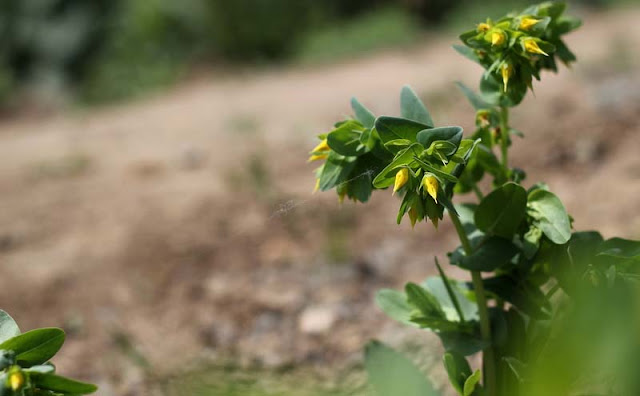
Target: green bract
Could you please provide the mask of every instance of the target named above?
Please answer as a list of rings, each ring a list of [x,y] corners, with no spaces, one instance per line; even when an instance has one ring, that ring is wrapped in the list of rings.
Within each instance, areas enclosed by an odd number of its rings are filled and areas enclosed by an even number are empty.
[[[0,395],[17,395],[24,396],[47,395],[51,396],[62,395],[77,395],[93,393],[97,390],[96,386],[72,380],[54,374],[56,369],[49,361],[58,351],[64,342],[65,334],[61,329],[53,328],[47,328],[32,330],[22,334],[14,320],[5,312],[0,309]]]

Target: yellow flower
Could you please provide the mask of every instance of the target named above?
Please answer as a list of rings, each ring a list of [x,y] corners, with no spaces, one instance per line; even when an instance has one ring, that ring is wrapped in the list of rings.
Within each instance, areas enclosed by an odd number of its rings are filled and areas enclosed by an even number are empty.
[[[346,189],[342,189],[344,190],[338,191],[338,199],[340,204],[342,204],[344,201],[344,199],[347,194],[347,193]]]
[[[505,33],[499,30],[495,30],[491,35],[491,42],[493,46],[498,46],[502,45],[506,41],[506,37]]]
[[[412,228],[414,228],[418,218],[418,213],[416,209],[412,207],[408,212],[409,217],[411,222]]]
[[[323,139],[311,152],[311,153],[318,152],[322,152],[331,150],[328,144],[327,139]]]
[[[480,32],[486,32],[492,27],[487,23],[481,23],[477,25],[477,31]]]
[[[9,375],[9,384],[12,390],[15,392],[19,390],[23,387],[25,380],[24,374],[20,371],[15,371],[10,374]]]
[[[314,161],[327,159],[328,155],[329,154],[314,154],[309,157],[308,162],[312,162]]]
[[[394,194],[408,182],[409,178],[409,170],[406,168],[402,168],[396,173],[394,186],[393,191]]]
[[[319,191],[320,187],[320,179],[316,179],[315,188],[314,186],[313,193],[317,193],[315,192]]]
[[[514,71],[513,68],[510,64],[504,63],[501,68],[501,73],[503,80],[504,88],[504,92],[508,91],[507,90],[508,82]]]
[[[528,30],[539,22],[540,22],[540,20],[533,18],[527,17],[523,17],[520,22],[519,29],[524,31]]]
[[[438,180],[434,175],[428,174],[423,177],[422,182],[423,187],[427,192],[435,201],[437,204]]]
[[[535,39],[531,38],[528,38],[523,40],[523,44],[526,51],[531,53],[540,54],[547,56],[549,55],[541,49]]]

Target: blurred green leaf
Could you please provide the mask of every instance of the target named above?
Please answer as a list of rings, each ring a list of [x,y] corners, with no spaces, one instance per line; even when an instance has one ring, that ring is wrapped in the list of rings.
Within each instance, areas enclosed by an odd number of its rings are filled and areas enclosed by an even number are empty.
[[[424,124],[432,128],[434,125],[432,118],[424,104],[410,86],[405,86],[402,88],[400,101],[401,105],[401,111],[402,117]]]
[[[13,318],[6,312],[0,309],[0,343],[3,343],[9,339],[14,337],[20,334],[20,330],[17,324]]]
[[[521,186],[514,183],[507,183],[496,189],[486,196],[479,204],[475,212],[475,222],[479,229],[486,233],[500,236],[511,239],[521,224],[526,214],[527,194],[525,189]]]

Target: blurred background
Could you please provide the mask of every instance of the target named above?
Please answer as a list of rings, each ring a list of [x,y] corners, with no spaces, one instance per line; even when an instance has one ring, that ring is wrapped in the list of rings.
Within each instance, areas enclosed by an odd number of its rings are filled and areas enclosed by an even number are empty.
[[[349,99],[354,95],[377,114],[398,114],[399,89],[409,83],[420,93],[438,125],[457,124],[472,132],[475,113],[452,84],[458,79],[475,88],[482,70],[450,49],[459,33],[486,19],[532,3],[524,1],[416,0],[99,0],[1,0],[0,13],[0,303],[25,329],[57,325],[68,331],[68,341],[56,363],[62,373],[100,384],[99,395],[268,395],[273,394],[320,395],[365,394],[361,348],[373,337],[406,351],[429,372],[437,386],[447,387],[436,338],[402,327],[385,318],[372,301],[375,290],[421,280],[434,272],[432,258],[456,247],[456,237],[448,223],[438,229],[395,224],[396,198],[378,193],[368,205],[339,204],[334,193],[312,194],[314,165],[304,164],[316,137],[350,112]],[[569,13],[584,18],[584,26],[566,40],[580,60],[570,69],[546,75],[512,117],[512,124],[526,134],[526,141],[514,141],[513,164],[528,170],[530,183],[545,180],[567,205],[579,231],[598,227],[606,237],[640,238],[640,155],[640,6],[634,1],[614,0],[571,0]]]

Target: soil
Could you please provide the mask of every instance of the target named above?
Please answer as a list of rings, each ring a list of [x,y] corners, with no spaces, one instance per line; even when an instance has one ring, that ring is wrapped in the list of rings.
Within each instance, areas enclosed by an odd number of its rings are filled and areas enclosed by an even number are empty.
[[[365,342],[374,337],[405,349],[413,343],[436,348],[434,339],[390,322],[373,304],[374,292],[381,287],[399,287],[407,280],[419,281],[434,273],[432,258],[456,247],[456,239],[446,221],[437,232],[429,226],[394,225],[398,201],[382,191],[368,205],[339,204],[333,193],[313,194],[313,166],[304,163],[317,135],[351,111],[347,103],[353,94],[378,114],[397,114],[399,88],[408,82],[422,94],[438,125],[459,124],[472,131],[472,109],[452,85],[456,79],[474,87],[482,71],[450,49],[451,40],[431,34],[412,49],[386,52],[338,64],[305,68],[291,67],[230,75],[201,77],[154,98],[96,109],[78,110],[36,119],[26,117],[0,123],[0,301],[25,329],[57,325],[68,330],[68,341],[57,359],[59,372],[101,384],[103,395],[144,394],[149,373],[175,373],[200,361],[232,361],[241,366],[283,367],[297,365],[336,369],[357,365]],[[546,75],[512,117],[512,124],[526,134],[526,140],[516,138],[511,156],[514,165],[527,170],[529,183],[545,180],[567,205],[578,230],[597,228],[607,237],[640,238],[640,51],[640,9],[636,8],[585,17],[585,26],[566,40],[580,59],[572,69]],[[424,357],[426,366],[440,365],[437,353]],[[436,370],[434,380],[441,385],[445,379]],[[461,275],[453,268],[447,269],[451,275]]]

